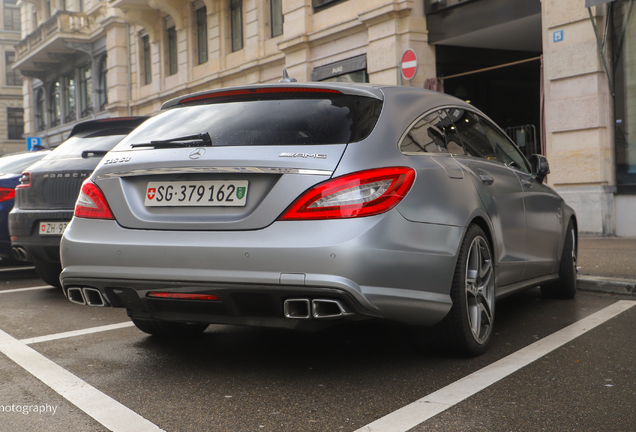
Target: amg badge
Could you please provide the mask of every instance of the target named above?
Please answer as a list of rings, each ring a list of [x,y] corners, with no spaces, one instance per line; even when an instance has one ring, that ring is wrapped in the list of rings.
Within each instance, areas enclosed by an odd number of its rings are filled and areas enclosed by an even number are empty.
[[[280,157],[284,157],[297,158],[297,157],[304,158],[309,158],[324,159],[328,158],[326,154],[322,154],[300,153],[282,153],[278,156]]]

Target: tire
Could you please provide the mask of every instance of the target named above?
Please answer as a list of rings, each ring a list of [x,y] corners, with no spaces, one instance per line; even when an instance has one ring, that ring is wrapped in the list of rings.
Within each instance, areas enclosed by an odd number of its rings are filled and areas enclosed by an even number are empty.
[[[148,320],[132,319],[133,322],[138,329],[150,335],[161,337],[192,337],[197,336],[204,332],[209,325],[205,323],[186,323],[155,320]]]
[[[559,279],[554,282],[546,284],[541,286],[541,290],[542,296],[546,298],[571,299],[575,297],[577,290],[577,255],[576,232],[572,221],[570,220],[567,227],[565,240],[559,268]]]
[[[492,335],[495,309],[495,286],[493,260],[489,242],[483,230],[478,225],[470,225],[462,242],[459,253],[451,288],[451,296],[453,304],[450,311],[441,323],[437,325],[440,332],[437,336],[444,339],[447,346],[457,353],[463,356],[473,357],[483,354],[486,350]]]
[[[52,263],[39,261],[35,261],[34,264],[36,271],[42,280],[48,284],[61,289],[61,284],[59,279],[62,269],[60,263]]]

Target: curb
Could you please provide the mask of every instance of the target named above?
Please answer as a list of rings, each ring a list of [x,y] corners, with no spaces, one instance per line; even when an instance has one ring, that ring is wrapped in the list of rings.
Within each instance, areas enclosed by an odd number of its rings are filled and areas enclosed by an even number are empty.
[[[588,276],[579,275],[577,278],[577,289],[581,291],[604,293],[619,295],[636,296],[636,279],[627,279],[606,277]]]

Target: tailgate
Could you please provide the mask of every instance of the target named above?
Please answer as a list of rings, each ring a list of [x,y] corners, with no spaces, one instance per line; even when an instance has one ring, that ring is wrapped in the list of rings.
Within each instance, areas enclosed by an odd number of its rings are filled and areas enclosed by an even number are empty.
[[[346,148],[346,144],[307,146],[239,146],[196,148],[148,149],[143,151],[111,152],[102,162],[95,175],[95,182],[102,190],[119,224],[127,228],[157,230],[250,230],[263,228],[273,223],[287,207],[307,189],[330,178]]]

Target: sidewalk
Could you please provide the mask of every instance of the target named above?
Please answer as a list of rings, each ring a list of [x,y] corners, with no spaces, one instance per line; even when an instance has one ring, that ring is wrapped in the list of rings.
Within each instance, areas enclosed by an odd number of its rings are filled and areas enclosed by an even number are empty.
[[[579,290],[636,296],[636,238],[588,237],[581,237],[579,241],[578,256],[579,273],[577,286]]]

